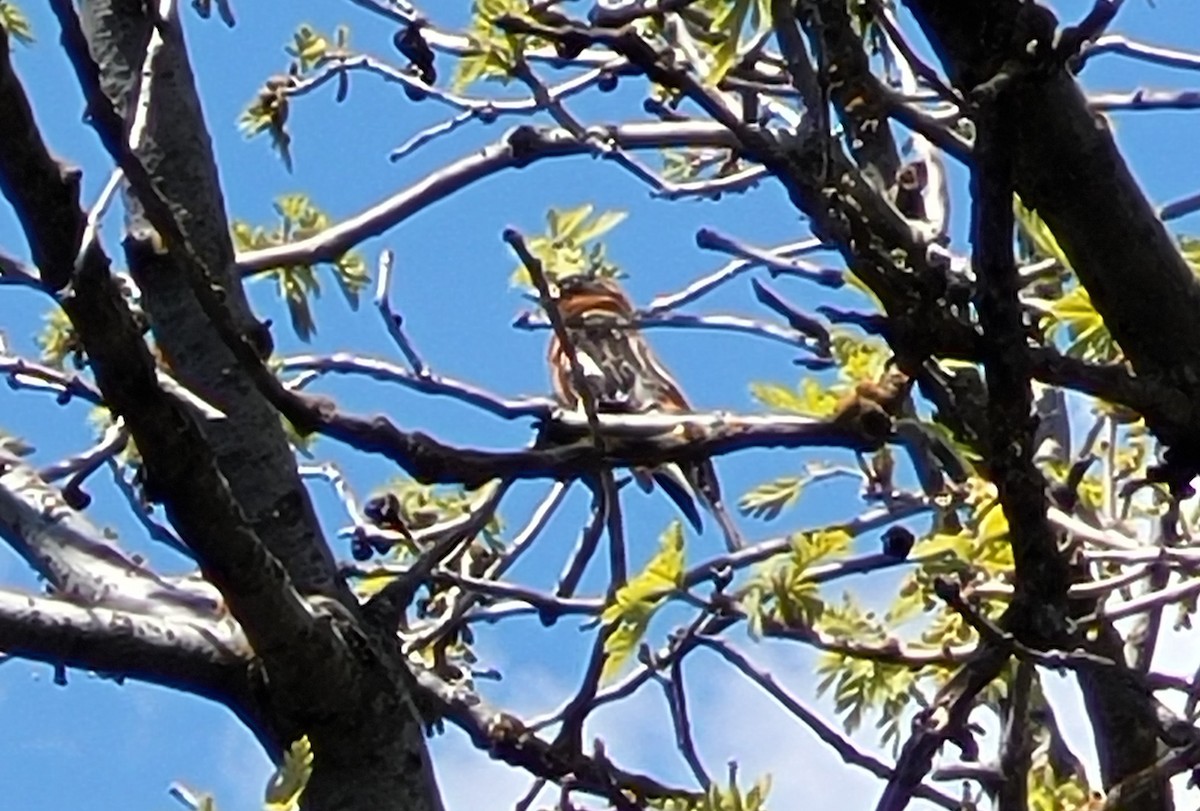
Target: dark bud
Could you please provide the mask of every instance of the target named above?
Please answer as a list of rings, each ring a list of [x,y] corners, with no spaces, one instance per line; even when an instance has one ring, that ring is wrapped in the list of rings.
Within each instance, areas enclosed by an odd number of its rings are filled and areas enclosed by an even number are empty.
[[[61,492],[64,500],[72,510],[80,511],[86,509],[92,501],[91,497],[76,484],[72,483],[66,487]]]
[[[566,33],[554,45],[557,54],[563,59],[568,60],[572,60],[578,57],[585,49],[588,43],[586,38],[574,33]]]
[[[922,220],[926,219],[923,191],[928,182],[928,170],[923,161],[907,163],[897,175],[897,184],[895,204],[897,209],[909,220]]]
[[[420,33],[423,23],[418,22],[410,25],[393,36],[393,43],[399,52],[409,59],[412,66],[424,83],[431,86],[435,84],[437,77],[434,53]]]
[[[602,92],[611,92],[617,88],[618,83],[618,79],[616,75],[612,73],[604,73],[599,78],[597,82],[598,89]]]
[[[427,92],[421,88],[413,85],[405,84],[403,87],[405,95],[412,101],[421,101],[427,98]]]
[[[514,168],[522,168],[527,165],[534,156],[539,152],[542,145],[542,140],[536,128],[526,125],[520,125],[508,135],[508,143],[513,155],[514,163]]]
[[[353,558],[358,561],[367,561],[372,557],[373,551],[371,544],[363,538],[354,538],[351,543],[350,547],[350,551]]]
[[[391,529],[402,522],[401,509],[399,499],[392,493],[387,493],[369,499],[364,506],[363,513],[369,521],[380,528]]]
[[[884,554],[900,559],[906,559],[913,547],[915,539],[911,531],[901,526],[892,526],[885,531],[882,537],[882,548]]]
[[[269,319],[256,323],[254,327],[248,330],[244,336],[260,359],[265,360],[269,358],[273,352],[274,346],[270,330],[273,321]]]

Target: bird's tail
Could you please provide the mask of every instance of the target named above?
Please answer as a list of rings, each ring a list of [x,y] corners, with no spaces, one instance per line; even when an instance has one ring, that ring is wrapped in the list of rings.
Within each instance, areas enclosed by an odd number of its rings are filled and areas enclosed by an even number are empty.
[[[694,529],[698,532],[702,531],[703,525],[696,503],[698,494],[692,484],[687,478],[677,464],[672,463],[655,468],[651,473],[654,482],[667,494],[680,510]]]
[[[703,531],[703,524],[697,505],[697,500],[713,515],[721,529],[730,553],[745,547],[744,540],[722,502],[719,487],[711,461],[700,465],[683,468],[673,463],[656,467],[650,473],[653,479],[673,501],[697,532]]]

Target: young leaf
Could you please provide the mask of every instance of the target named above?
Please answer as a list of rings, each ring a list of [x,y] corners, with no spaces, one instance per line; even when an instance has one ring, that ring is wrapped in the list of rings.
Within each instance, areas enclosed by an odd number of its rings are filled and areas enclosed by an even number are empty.
[[[30,23],[24,12],[9,0],[0,0],[0,26],[14,39],[26,45],[32,44],[34,40]]]
[[[313,759],[313,752],[307,736],[303,736],[292,743],[288,751],[284,753],[284,761],[272,777],[267,787],[265,799],[265,811],[296,811],[299,807],[300,797],[312,773]]]
[[[644,570],[618,589],[611,604],[602,612],[601,621],[607,626],[615,626],[605,642],[604,651],[606,657],[601,677],[602,682],[610,681],[633,653],[645,632],[654,613],[666,598],[681,586],[684,567],[683,534],[681,522],[674,521],[660,538],[660,548]]]
[[[744,495],[738,502],[739,511],[743,514],[765,520],[774,520],[785,508],[794,504],[802,491],[805,480],[799,477],[783,477],[760,485]]]

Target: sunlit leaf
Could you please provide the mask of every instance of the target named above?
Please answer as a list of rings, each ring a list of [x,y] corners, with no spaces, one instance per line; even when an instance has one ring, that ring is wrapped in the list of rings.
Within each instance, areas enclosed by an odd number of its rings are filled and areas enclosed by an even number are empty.
[[[68,357],[82,358],[83,346],[70,320],[62,309],[55,308],[48,311],[44,318],[43,328],[35,339],[41,351],[41,357],[44,363],[62,369]]]
[[[284,760],[270,780],[266,789],[265,804],[266,811],[296,811],[299,807],[300,797],[312,773],[313,761],[313,752],[307,736],[302,736],[292,744],[284,754]]]
[[[759,402],[770,409],[812,417],[827,417],[835,412],[839,399],[837,395],[821,386],[814,378],[804,378],[796,390],[780,384],[755,382],[750,385],[751,394]]]
[[[304,194],[287,194],[276,198],[273,206],[279,217],[278,223],[270,229],[235,220],[230,227],[235,247],[241,252],[275,247],[311,237],[330,227],[331,219]],[[306,342],[316,333],[316,327],[311,300],[321,295],[320,283],[314,267],[305,263],[273,268],[260,276],[273,280],[288,309],[290,322],[297,336]],[[349,251],[331,260],[335,280],[353,309],[357,307],[360,293],[371,282],[366,264],[358,252]]]
[[[1041,256],[1056,259],[1064,268],[1070,268],[1070,263],[1048,226],[1034,210],[1026,208],[1018,196],[1014,195],[1013,208],[1016,220],[1022,232],[1030,241]]]
[[[550,279],[560,279],[581,273],[610,278],[619,275],[619,268],[607,258],[604,243],[597,240],[625,219],[627,213],[619,211],[606,211],[592,217],[595,206],[586,204],[570,209],[550,209],[546,214],[547,233],[529,237],[526,241],[530,251],[542,264],[543,270]],[[532,282],[524,265],[519,265],[511,276],[514,286],[530,286]]]
[[[684,568],[684,543],[681,523],[677,521],[671,524],[661,537],[659,550],[643,570],[618,590],[602,614],[601,621],[613,629],[604,644],[605,660],[601,680],[610,681],[634,652],[644,634],[655,611],[669,595],[681,587]]]
[[[33,44],[34,39],[30,22],[22,10],[10,0],[0,0],[0,25],[12,38],[25,45]]]
[[[765,520],[773,520],[787,507],[793,505],[801,493],[805,480],[799,477],[783,477],[760,485],[744,495],[738,502],[739,510],[744,514]]]
[[[1092,305],[1088,292],[1081,284],[1077,286],[1049,305],[1047,331],[1052,337],[1060,328],[1065,330],[1068,341],[1066,352],[1070,356],[1093,362],[1113,362],[1119,358],[1120,353],[1101,316]]]

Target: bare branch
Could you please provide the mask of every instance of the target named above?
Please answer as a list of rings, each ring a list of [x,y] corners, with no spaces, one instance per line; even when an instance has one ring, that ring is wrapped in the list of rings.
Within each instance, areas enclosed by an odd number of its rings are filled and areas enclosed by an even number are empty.
[[[247,276],[281,265],[330,261],[367,239],[381,234],[432,204],[479,180],[506,169],[520,169],[545,158],[588,154],[593,147],[579,141],[564,129],[523,126],[512,130],[498,141],[425,176],[421,181],[359,214],[314,236],[281,246],[239,254],[236,265]],[[623,149],[652,149],[687,146],[731,146],[734,140],[724,127],[706,122],[684,123],[647,122],[597,128],[598,133]]]
[[[84,606],[61,599],[0,591],[0,648],[14,656],[88,670],[118,678],[129,677],[219,699],[228,694],[253,654],[236,624],[230,618],[168,618],[159,615],[100,606]]]
[[[831,748],[847,764],[863,768],[878,777],[890,780],[895,778],[897,772],[872,756],[862,751],[804,705],[775,683],[772,677],[754,666],[743,656],[723,641],[701,636],[699,644],[714,651],[771,696],[792,715],[811,730],[820,740]],[[914,795],[947,809],[960,809],[962,804],[952,797],[922,784],[913,786]]]

